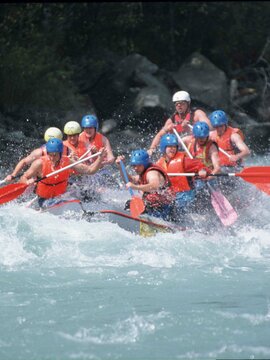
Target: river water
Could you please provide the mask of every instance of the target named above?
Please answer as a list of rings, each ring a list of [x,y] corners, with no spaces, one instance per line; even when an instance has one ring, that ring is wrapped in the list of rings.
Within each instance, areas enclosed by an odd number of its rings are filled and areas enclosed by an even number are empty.
[[[23,359],[33,360],[40,359],[157,359],[270,359],[270,203],[270,197],[261,193],[247,211],[245,222],[230,235],[217,230],[215,234],[207,235],[190,230],[173,234],[159,234],[154,237],[144,238],[121,229],[118,225],[103,221],[94,223],[73,219],[61,219],[48,213],[40,214],[13,201],[0,208],[0,320],[0,359],[10,360]],[[256,164],[269,165],[269,157],[256,158]],[[259,220],[250,222],[249,214]],[[120,189],[118,196],[123,196]]]

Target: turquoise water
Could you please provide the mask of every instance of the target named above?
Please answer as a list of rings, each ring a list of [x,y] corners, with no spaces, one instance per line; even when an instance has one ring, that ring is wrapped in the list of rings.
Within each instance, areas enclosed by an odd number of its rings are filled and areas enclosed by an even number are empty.
[[[175,234],[159,234],[155,237],[143,238],[130,233],[111,223],[105,222],[91,223],[84,221],[62,219],[47,213],[41,214],[14,202],[0,208],[0,304],[1,308],[0,323],[0,359],[64,359],[245,359],[270,359],[270,228],[269,220],[270,210],[270,197],[262,194],[246,212],[246,222],[239,230],[236,226],[231,236],[219,230],[213,235],[206,235],[190,230]],[[259,220],[251,222],[248,213]]]

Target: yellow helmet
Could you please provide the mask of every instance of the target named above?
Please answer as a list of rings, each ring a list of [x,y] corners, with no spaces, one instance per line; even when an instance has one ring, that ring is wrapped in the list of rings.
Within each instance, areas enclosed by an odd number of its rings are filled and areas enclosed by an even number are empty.
[[[70,121],[66,123],[64,127],[64,133],[67,135],[73,135],[80,134],[82,130],[80,124],[78,122],[74,121]]]
[[[51,127],[47,129],[44,134],[44,140],[47,142],[49,139],[53,138],[57,138],[61,140],[62,140],[63,136],[62,132],[59,128],[53,127]]]

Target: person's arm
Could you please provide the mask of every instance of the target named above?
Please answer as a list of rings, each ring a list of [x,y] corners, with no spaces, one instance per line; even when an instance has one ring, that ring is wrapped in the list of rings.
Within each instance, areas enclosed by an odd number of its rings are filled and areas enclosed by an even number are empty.
[[[246,157],[250,155],[250,151],[248,147],[244,142],[239,134],[235,133],[231,135],[231,140],[239,150],[240,151],[239,153],[234,155],[230,155],[230,160],[235,161],[237,161]]]
[[[120,171],[121,176],[125,182],[125,179],[123,174],[122,169],[120,165],[120,161],[124,161],[125,160],[125,156],[124,155],[120,155],[116,158],[115,163],[119,169]],[[134,183],[138,183],[139,179],[139,176],[137,175],[134,176],[127,173],[129,181],[133,182]]]
[[[105,160],[103,161],[103,165],[108,164],[113,164],[115,160],[115,158],[113,154],[111,145],[108,139],[108,138],[103,135],[103,144],[107,152],[107,156]]]
[[[193,138],[193,136],[191,135],[186,135],[188,136],[183,136],[185,137],[181,138],[185,145],[188,146],[192,140]]]
[[[32,163],[30,167],[21,177],[19,181],[19,182],[28,184],[28,185],[32,184],[36,181],[37,177],[42,177],[42,160],[40,159],[38,159],[33,162]]]
[[[173,128],[173,124],[171,119],[169,117],[165,123],[164,127],[157,133],[152,142],[149,149],[147,151],[150,156],[151,156],[156,149],[160,142],[161,137],[167,133],[169,130],[170,132],[170,127],[171,129]]]
[[[83,174],[92,175],[96,173],[102,166],[102,163],[107,155],[106,149],[105,148],[101,148],[100,150],[101,154],[97,156],[97,158],[94,163],[93,163],[90,165],[82,164],[78,164],[73,167],[78,173]],[[71,162],[72,164],[72,161]]]
[[[147,177],[146,178],[148,182],[147,184],[138,184],[138,185],[131,182],[130,182],[126,184],[127,188],[131,188],[134,190],[138,190],[144,192],[149,192],[157,190],[165,183],[165,180],[163,176],[157,171],[154,170],[147,173]]]
[[[215,174],[220,173],[221,168],[220,167],[220,162],[218,152],[217,146],[214,144],[212,144],[209,150],[209,155],[211,159],[213,166],[212,174]]]
[[[39,148],[33,151],[26,157],[20,160],[10,175],[8,175],[5,179],[4,178],[5,182],[9,182],[13,180],[25,167],[30,165],[32,164],[34,160],[39,159],[42,155],[42,150],[43,149]]]
[[[194,116],[194,122],[200,121],[205,122],[207,123],[211,131],[212,129],[213,131],[213,128],[209,119],[204,111],[198,109],[198,110],[195,111]]]
[[[192,172],[198,173],[202,170],[204,170],[206,175],[212,173],[211,169],[204,165],[201,160],[197,159],[191,159],[185,156],[183,164],[184,166],[185,172],[190,173],[194,173]]]

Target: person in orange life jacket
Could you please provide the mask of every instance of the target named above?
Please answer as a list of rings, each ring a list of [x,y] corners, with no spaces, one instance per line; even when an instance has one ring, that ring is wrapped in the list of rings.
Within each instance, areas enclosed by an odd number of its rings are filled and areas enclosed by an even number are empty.
[[[211,127],[210,122],[205,112],[199,109],[191,110],[191,99],[189,93],[185,91],[177,91],[173,96],[172,100],[175,106],[175,112],[171,117],[167,119],[164,126],[157,134],[154,138],[148,150],[149,155],[151,156],[157,147],[159,143],[162,136],[169,132],[172,132],[174,128],[176,129],[179,134],[184,133],[190,134],[192,129],[187,125],[193,125],[196,121],[201,121],[205,122]]]
[[[180,152],[178,149],[178,141],[175,134],[168,134],[162,136],[160,143],[160,150],[163,155],[156,163],[156,165],[160,166],[168,173],[184,173],[195,172],[202,178],[206,178],[212,171],[204,165],[199,159],[190,159],[185,152]],[[181,176],[169,176],[171,183],[171,187],[176,194],[175,205],[175,217],[176,219],[189,212],[187,206],[192,204],[195,198],[195,193],[192,178]]]
[[[87,147],[86,143],[81,140],[79,140],[79,136],[82,130],[80,125],[78,122],[74,121],[70,121],[65,124],[64,129],[64,133],[67,137],[67,138],[63,143],[64,147],[63,154],[64,155],[71,157],[75,161],[79,160],[79,158],[87,152]]]
[[[222,110],[217,110],[209,115],[212,126],[214,129],[210,134],[210,139],[216,142],[219,147],[227,152],[231,156],[229,157],[220,151],[219,152],[220,164],[223,171],[229,170],[233,167],[238,167],[239,171],[243,159],[250,155],[250,151],[248,147],[244,141],[244,136],[241,130],[237,128],[233,128],[228,125],[228,119],[226,113]],[[222,167],[226,167],[225,169]]]
[[[147,152],[142,149],[132,151],[131,155],[130,164],[136,172],[136,175],[128,175],[130,181],[126,185],[127,188],[141,191],[143,194],[142,198],[145,204],[146,208],[145,212],[150,215],[169,220],[172,208],[172,203],[175,198],[175,194],[171,191],[169,178],[165,171],[160,167],[152,163]],[[125,156],[117,156],[116,163],[119,167],[120,160],[124,160]]]
[[[67,137],[67,139],[63,142],[64,146],[63,154],[69,157],[75,161],[79,160],[84,154],[86,157],[90,155],[90,150],[88,153],[88,145],[83,141],[79,139],[79,136],[82,131],[81,127],[79,123],[75,121],[70,121],[65,124],[64,128],[64,132]],[[69,180],[69,185],[72,185],[72,188],[77,197],[84,201],[90,201],[97,200],[97,191],[93,189],[90,179],[84,175],[80,177],[74,168],[72,172],[71,170],[71,175],[77,175],[75,176],[71,176]],[[95,158],[89,160],[84,163],[88,165],[93,163],[95,160]],[[90,149],[93,155],[97,150],[94,146]]]
[[[210,134],[210,139],[216,142],[220,148],[226,151],[231,157],[227,156],[220,151],[219,152],[220,163],[222,172],[228,173],[229,172],[237,172],[241,170],[243,166],[243,159],[250,155],[250,151],[244,140],[244,135],[240,129],[231,127],[228,124],[228,119],[226,113],[221,110],[217,110],[210,114],[210,120],[214,129]],[[245,206],[246,202],[245,196],[242,190],[243,185],[241,179],[237,178],[227,178],[221,177],[217,180],[225,195],[231,197],[233,189],[233,196],[231,199],[235,206],[239,208]]]
[[[205,122],[199,122],[194,123],[193,130],[193,136],[187,136],[182,139],[189,151],[193,158],[199,159],[204,165],[211,169],[211,173],[214,174],[220,173],[220,167],[219,160],[218,147],[216,143],[209,139],[210,130],[209,127]],[[206,184],[205,180],[197,179],[193,182],[195,183],[195,188],[198,190],[202,188],[205,188]],[[208,176],[206,180],[211,184],[214,188],[217,187],[217,181],[215,177]]]
[[[84,115],[81,122],[81,127],[83,128],[83,132],[79,135],[79,139],[84,142],[90,147],[94,146],[98,150],[102,147],[106,148],[107,155],[106,160],[105,158],[102,165],[112,164],[115,160],[110,143],[107,137],[98,132],[99,124],[97,117],[93,115]]]
[[[93,164],[89,165],[81,164],[74,165],[74,167],[47,178],[38,182],[35,191],[38,196],[38,203],[41,208],[45,200],[59,196],[65,193],[67,189],[68,181],[70,175],[73,168],[80,174],[87,174],[91,175],[96,173],[100,168],[106,154],[106,149],[100,148],[101,153]],[[71,159],[66,156],[62,155],[63,149],[63,141],[53,138],[47,142],[46,146],[47,154],[39,159],[35,160],[31,165],[29,169],[24,173],[20,179],[20,182],[25,183],[29,185],[35,183],[36,180],[73,163]]]
[[[13,180],[26,166],[30,166],[34,160],[41,158],[44,155],[46,155],[46,147],[44,143],[42,146],[34,150],[27,156],[20,160],[10,175],[9,175],[5,178],[5,182],[9,182]],[[46,130],[44,134],[44,138],[45,142],[52,138],[57,138],[61,140],[62,140],[63,136],[61,130],[55,127],[51,127]]]

